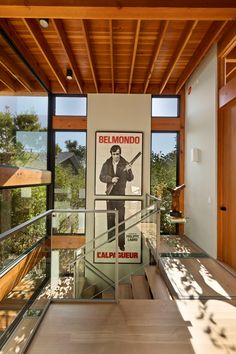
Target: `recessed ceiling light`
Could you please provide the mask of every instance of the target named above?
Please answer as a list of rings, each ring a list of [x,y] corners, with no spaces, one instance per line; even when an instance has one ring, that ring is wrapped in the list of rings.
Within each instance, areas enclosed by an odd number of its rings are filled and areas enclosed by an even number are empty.
[[[67,69],[66,76],[66,77],[68,80],[72,80],[73,76],[73,73],[71,69]]]
[[[48,28],[49,24],[49,20],[47,19],[41,18],[40,20],[39,18],[39,23],[42,28]]]

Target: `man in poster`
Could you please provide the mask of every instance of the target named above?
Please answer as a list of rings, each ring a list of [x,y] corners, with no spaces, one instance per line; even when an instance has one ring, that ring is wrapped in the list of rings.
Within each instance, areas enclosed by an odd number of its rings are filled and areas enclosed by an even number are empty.
[[[121,155],[121,147],[118,145],[113,145],[110,150],[111,157],[106,160],[102,167],[99,178],[101,182],[106,183],[106,195],[118,196],[125,195],[126,183],[132,181],[134,177],[131,167],[131,163],[127,162]],[[107,200],[107,210],[118,210],[119,214],[119,223],[123,222],[125,218],[125,201],[123,200],[109,199],[111,200]],[[112,239],[115,235],[115,214],[107,214],[107,225],[108,229],[114,228],[108,233],[108,239]],[[121,232],[125,230],[125,223],[119,226],[119,237],[118,244],[121,251],[125,251],[125,233],[121,233]]]

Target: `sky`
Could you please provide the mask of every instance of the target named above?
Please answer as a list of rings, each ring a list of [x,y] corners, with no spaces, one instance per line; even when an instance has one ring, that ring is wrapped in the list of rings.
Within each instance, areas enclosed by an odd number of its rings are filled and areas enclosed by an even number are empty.
[[[66,140],[77,141],[79,145],[85,146],[86,144],[86,133],[84,132],[56,132],[56,144],[58,144],[62,150],[63,151],[68,151],[65,147],[65,142]]]
[[[173,132],[174,133],[165,133],[161,132],[159,133],[152,133],[152,150],[154,153],[158,153],[162,152],[162,153],[166,154],[176,149],[176,141],[177,133]]]
[[[6,108],[6,106],[8,106],[11,113],[14,114],[20,114],[28,112],[30,113],[33,112],[37,114],[42,127],[47,127],[48,104],[48,98],[46,95],[45,97],[41,96],[40,97],[34,96],[0,96],[0,110],[1,112],[5,112]]]

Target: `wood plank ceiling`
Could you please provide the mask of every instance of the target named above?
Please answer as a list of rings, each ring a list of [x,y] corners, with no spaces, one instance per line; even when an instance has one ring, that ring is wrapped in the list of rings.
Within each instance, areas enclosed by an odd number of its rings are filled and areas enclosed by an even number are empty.
[[[226,33],[235,29],[236,9],[236,0],[214,1],[192,0],[190,6],[187,0],[163,1],[144,0],[128,1],[123,1],[76,0],[30,0],[26,2],[22,0],[0,0],[0,27],[1,31],[0,42],[0,94],[39,94],[43,92],[84,94],[89,93],[178,93],[211,47],[216,42]],[[232,77],[236,72],[236,47],[232,44],[226,58],[226,77]],[[42,28],[39,23],[39,18],[49,19],[48,28]],[[66,69],[72,69],[74,79],[66,80]],[[10,39],[18,51],[18,55],[6,39]],[[32,71],[37,74],[37,79],[32,75]]]

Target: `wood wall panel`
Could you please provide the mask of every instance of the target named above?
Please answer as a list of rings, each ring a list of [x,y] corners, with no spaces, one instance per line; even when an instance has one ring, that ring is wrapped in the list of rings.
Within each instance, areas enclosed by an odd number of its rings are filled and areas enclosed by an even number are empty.
[[[77,130],[86,130],[87,128],[87,118],[82,117],[78,116],[69,117],[67,116],[53,116],[53,129],[58,130],[72,130],[70,129]]]
[[[154,131],[179,131],[181,126],[181,119],[179,118],[152,118],[151,125],[151,130]]]
[[[85,236],[71,236],[53,235],[52,240],[52,248],[53,250],[58,249],[77,249],[81,247],[85,244]]]

